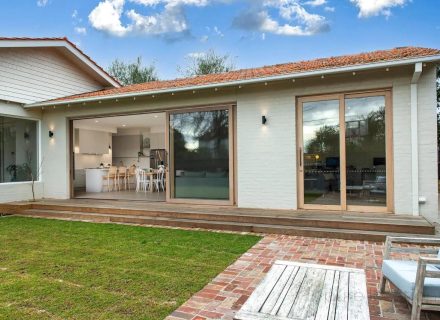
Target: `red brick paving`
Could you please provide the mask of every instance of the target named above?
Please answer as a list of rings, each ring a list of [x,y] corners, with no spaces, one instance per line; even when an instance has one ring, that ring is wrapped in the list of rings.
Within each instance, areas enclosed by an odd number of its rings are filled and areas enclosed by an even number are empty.
[[[379,295],[380,268],[382,263],[383,243],[377,243],[365,241],[353,241],[334,239],[313,238],[278,235],[268,235],[237,260],[169,316],[165,319],[172,320],[190,319],[194,320],[217,319],[232,319],[270,268],[274,260],[289,260],[350,267],[363,268],[366,272],[369,305],[371,320],[399,320],[410,319],[410,309],[405,300],[394,291],[390,292],[389,286],[385,295]],[[440,314],[431,313],[422,315],[421,320],[440,320]]]

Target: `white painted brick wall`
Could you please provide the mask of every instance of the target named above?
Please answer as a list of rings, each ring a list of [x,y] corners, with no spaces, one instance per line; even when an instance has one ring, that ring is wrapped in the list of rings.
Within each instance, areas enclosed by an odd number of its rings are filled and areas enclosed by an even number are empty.
[[[410,102],[410,78],[396,79],[393,85],[392,99],[393,109],[393,146],[394,168],[394,209],[396,213],[405,214],[412,214],[412,209],[411,196],[412,192],[411,161],[411,147]]]
[[[67,111],[45,112],[42,125],[42,144],[45,168],[43,173],[45,197],[56,198],[69,198],[68,171],[68,138],[66,122],[66,116],[75,116],[121,112],[154,110],[158,108],[210,104],[237,101],[237,163],[238,207],[285,208],[295,209],[297,205],[295,115],[295,96],[314,94],[388,87],[393,87],[393,110],[394,188],[395,210],[397,214],[411,213],[411,167],[410,122],[410,88],[411,70],[406,71],[364,75],[361,73],[355,77],[335,78],[330,77],[320,80],[299,80],[293,85],[283,87],[272,85],[254,90],[245,87],[236,93],[233,91],[192,95],[183,98],[170,100],[158,98],[154,101],[121,102],[117,104],[88,105],[84,107],[71,108]],[[420,141],[419,149],[420,179],[420,193],[428,198],[428,202],[421,206],[421,212],[428,217],[435,216],[438,208],[436,182],[437,176],[436,161],[435,96],[433,70],[424,70],[419,87],[419,119]],[[52,125],[55,131],[55,138],[51,143],[46,133]],[[268,118],[267,126],[263,127],[261,121],[261,114],[266,114]]]
[[[7,184],[0,183],[0,203],[16,201],[31,200],[32,198],[32,191],[31,182],[21,182],[17,183],[5,183]],[[35,195],[36,199],[42,198],[43,194],[43,182],[35,182]]]
[[[429,220],[434,220],[439,219],[438,204],[438,193],[437,140],[436,102],[435,68],[433,67],[424,70],[419,81],[418,92],[418,127],[419,161],[419,195],[427,198],[426,204],[420,204],[420,213]]]
[[[279,209],[296,208],[297,198],[296,188],[295,111],[294,104],[295,98],[292,91],[279,91],[275,96],[272,92],[264,91],[260,93],[253,93],[240,96],[237,106],[237,151],[238,173],[238,206],[243,207],[275,208]],[[268,120],[267,125],[262,125],[261,115],[266,115]]]

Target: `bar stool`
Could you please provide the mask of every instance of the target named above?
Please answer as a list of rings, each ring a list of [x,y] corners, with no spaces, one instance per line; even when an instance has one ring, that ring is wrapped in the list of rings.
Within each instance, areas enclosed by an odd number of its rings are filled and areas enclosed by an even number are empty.
[[[116,188],[117,172],[117,167],[111,166],[113,167],[110,167],[107,173],[107,175],[103,175],[102,178],[102,179],[108,183],[104,184],[106,183],[103,183],[103,188],[104,190],[104,186],[107,185],[107,190],[108,192],[112,191],[115,186]],[[110,184],[110,180],[114,180],[112,182],[112,184]]]

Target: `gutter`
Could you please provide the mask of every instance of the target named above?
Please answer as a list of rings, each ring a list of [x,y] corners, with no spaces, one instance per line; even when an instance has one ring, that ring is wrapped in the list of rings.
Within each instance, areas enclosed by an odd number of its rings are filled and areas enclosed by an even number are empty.
[[[415,64],[413,76],[411,81],[410,92],[410,109],[411,125],[410,129],[411,135],[411,168],[412,176],[411,174],[412,186],[412,212],[414,216],[419,216],[419,177],[418,144],[418,82],[422,73],[423,67],[422,63],[419,62]]]
[[[244,85],[255,84],[263,82],[271,82],[285,80],[291,80],[301,78],[325,75],[367,70],[390,67],[409,65],[417,63],[440,61],[440,55],[396,60],[375,63],[354,65],[346,67],[323,69],[306,72],[285,74],[274,76],[255,78],[243,80],[239,80],[224,82],[212,83],[204,85],[196,85],[184,87],[180,87],[152,90],[140,91],[107,95],[87,97],[74,99],[69,99],[57,101],[45,101],[24,105],[25,108],[33,108],[49,106],[56,106],[70,104],[77,104],[96,101],[104,101],[108,100],[139,97],[149,95],[155,95],[169,93],[175,93],[196,90],[210,89]]]

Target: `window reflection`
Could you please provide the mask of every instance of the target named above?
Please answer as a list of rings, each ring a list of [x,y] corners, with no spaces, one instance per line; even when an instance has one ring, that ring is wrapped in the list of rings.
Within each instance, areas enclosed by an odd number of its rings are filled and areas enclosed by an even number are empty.
[[[174,161],[174,198],[180,198],[209,199],[218,200],[229,200],[229,110],[216,110],[214,111],[202,111],[173,114],[170,117],[170,137]]]
[[[345,138],[346,143],[347,185],[347,205],[376,206],[386,206],[386,181],[385,112],[385,96],[374,96],[372,97],[354,98],[346,99],[345,103],[346,107],[345,116],[347,129]]]
[[[304,153],[303,157],[304,165],[304,204],[340,205],[340,185],[339,136],[339,100],[329,100],[325,101],[307,102],[303,103],[303,137]]]

